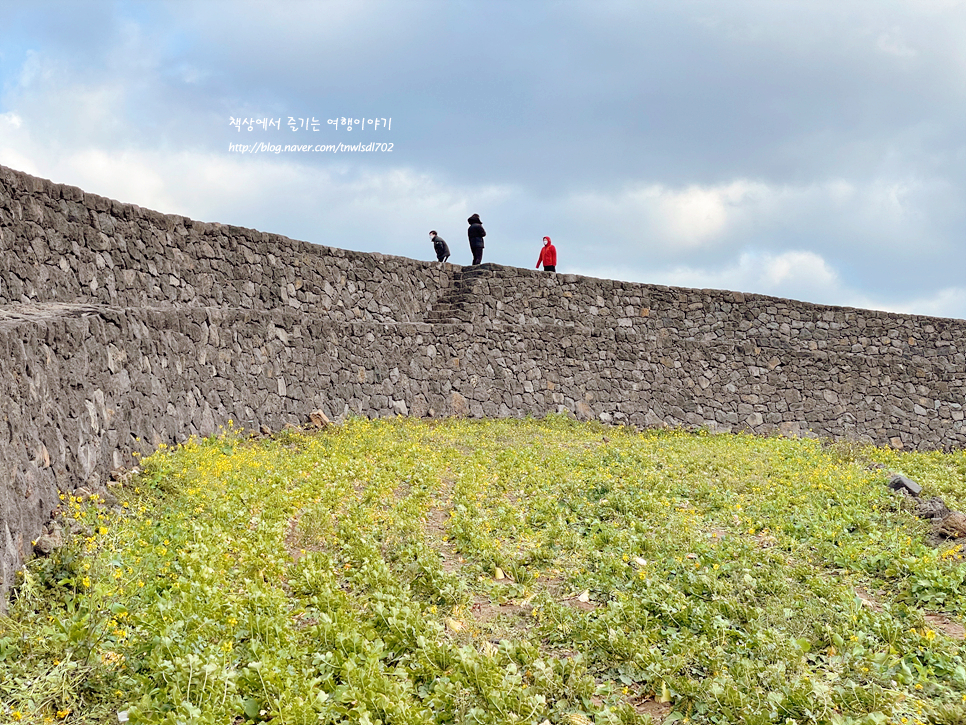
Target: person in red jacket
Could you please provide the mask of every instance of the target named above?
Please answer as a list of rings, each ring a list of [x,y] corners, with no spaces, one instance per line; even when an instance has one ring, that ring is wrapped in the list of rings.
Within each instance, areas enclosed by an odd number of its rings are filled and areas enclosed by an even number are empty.
[[[539,268],[542,263],[544,267],[544,271],[551,272],[555,272],[556,260],[556,250],[549,236],[543,236],[544,244],[539,256],[536,267]]]

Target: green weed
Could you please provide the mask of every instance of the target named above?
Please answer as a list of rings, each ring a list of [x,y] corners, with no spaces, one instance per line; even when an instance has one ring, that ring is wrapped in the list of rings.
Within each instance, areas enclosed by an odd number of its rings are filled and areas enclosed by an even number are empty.
[[[0,620],[0,721],[109,723],[121,712],[136,724],[352,723],[673,723],[962,723],[966,681],[963,639],[936,623],[961,621],[966,612],[961,558],[922,544],[924,528],[885,486],[886,469],[906,473],[960,508],[966,455],[907,453],[810,441],[606,428],[556,416],[543,420],[431,423],[356,419],[314,435],[289,430],[273,440],[251,441],[233,432],[156,453],[142,463],[142,475],[117,489],[123,514],[65,499],[65,509],[92,533],[26,568],[7,618]]]

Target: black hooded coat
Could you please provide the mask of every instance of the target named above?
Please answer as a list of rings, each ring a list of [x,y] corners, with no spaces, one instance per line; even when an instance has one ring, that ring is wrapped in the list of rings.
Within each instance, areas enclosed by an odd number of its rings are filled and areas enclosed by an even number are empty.
[[[484,248],[484,238],[486,234],[485,230],[482,225],[478,214],[475,214],[467,219],[469,225],[468,230],[468,235],[469,243],[471,248]]]

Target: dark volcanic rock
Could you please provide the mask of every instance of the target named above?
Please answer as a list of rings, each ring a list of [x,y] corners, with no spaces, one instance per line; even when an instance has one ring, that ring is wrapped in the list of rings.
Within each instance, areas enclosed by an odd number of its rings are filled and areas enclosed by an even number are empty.
[[[913,510],[913,514],[919,518],[934,521],[941,520],[948,516],[950,512],[940,497],[934,497],[929,499],[920,501]]]
[[[953,511],[933,525],[936,533],[946,538],[954,539],[958,539],[966,537],[966,515],[958,511]]]
[[[895,475],[890,480],[888,485],[891,489],[904,491],[915,497],[919,496],[923,488],[919,484],[904,476],[900,475]]]

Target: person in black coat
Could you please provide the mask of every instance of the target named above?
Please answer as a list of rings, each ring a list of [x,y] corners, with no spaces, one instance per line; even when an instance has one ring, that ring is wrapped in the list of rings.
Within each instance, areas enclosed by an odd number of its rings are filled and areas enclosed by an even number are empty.
[[[478,214],[475,214],[467,219],[469,225],[468,232],[469,243],[473,257],[472,265],[479,265],[482,260],[484,245],[484,238],[486,234]]]
[[[450,255],[450,251],[445,241],[442,237],[438,236],[436,230],[429,232],[432,241],[434,246],[434,250],[440,263],[446,262]]]

